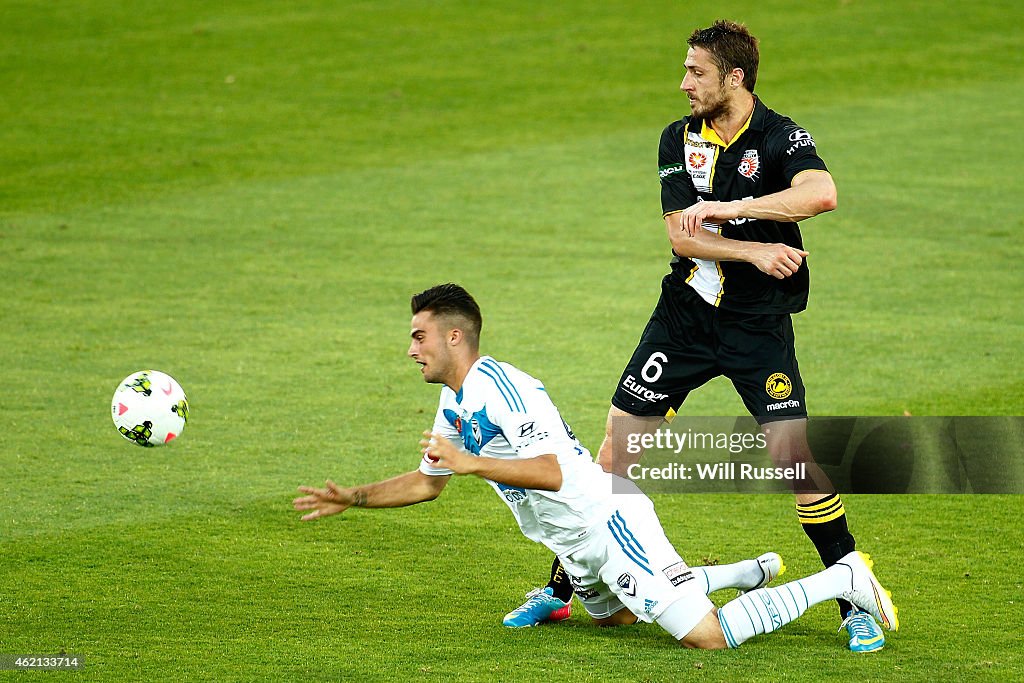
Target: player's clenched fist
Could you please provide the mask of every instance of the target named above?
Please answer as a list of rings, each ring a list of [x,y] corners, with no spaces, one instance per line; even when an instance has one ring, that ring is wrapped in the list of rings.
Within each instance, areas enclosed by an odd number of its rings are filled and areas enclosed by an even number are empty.
[[[476,464],[476,458],[465,453],[444,436],[427,431],[426,430],[423,434],[424,438],[419,442],[423,453],[433,466],[448,469],[457,474],[469,474],[473,472]]]
[[[808,256],[809,252],[782,244],[776,243],[759,245],[754,252],[750,261],[754,265],[761,271],[778,279],[783,279],[796,273],[802,264],[804,257]]]

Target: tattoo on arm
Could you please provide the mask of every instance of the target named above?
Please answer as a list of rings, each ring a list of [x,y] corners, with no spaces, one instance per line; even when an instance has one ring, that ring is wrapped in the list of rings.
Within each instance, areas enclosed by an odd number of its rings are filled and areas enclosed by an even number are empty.
[[[364,507],[367,501],[367,496],[366,492],[360,489],[354,492],[354,500],[352,505],[355,507]]]

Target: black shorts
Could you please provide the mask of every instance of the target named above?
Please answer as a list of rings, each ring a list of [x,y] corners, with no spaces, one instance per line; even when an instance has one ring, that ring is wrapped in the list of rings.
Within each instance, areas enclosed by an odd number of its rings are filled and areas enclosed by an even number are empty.
[[[795,353],[792,322],[789,314],[745,314],[719,309],[707,303],[675,274],[669,274],[663,280],[661,297],[633,355],[623,372],[612,400],[615,407],[636,416],[664,416],[670,409],[677,410],[691,391],[720,375],[729,377],[749,412],[760,422],[806,417],[805,393]]]

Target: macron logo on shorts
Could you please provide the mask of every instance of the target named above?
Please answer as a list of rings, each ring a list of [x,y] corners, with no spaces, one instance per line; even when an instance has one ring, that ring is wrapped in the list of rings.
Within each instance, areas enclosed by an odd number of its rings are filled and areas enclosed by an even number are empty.
[[[766,404],[766,410],[769,411],[779,410],[789,408],[800,408],[800,402],[796,400],[791,399],[791,400],[784,401],[772,404]]]

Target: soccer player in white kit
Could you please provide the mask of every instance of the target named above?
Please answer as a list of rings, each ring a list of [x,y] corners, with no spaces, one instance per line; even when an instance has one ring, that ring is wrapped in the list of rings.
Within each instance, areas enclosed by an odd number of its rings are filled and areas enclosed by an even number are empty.
[[[612,493],[613,476],[602,469],[575,437],[538,380],[512,366],[479,353],[481,315],[475,300],[459,285],[447,284],[431,288],[412,297],[412,331],[408,354],[419,366],[426,382],[443,384],[433,426],[420,443],[424,454],[417,470],[372,484],[342,489],[329,480],[325,488],[299,487],[306,495],[293,500],[296,510],[312,510],[301,519],[308,521],[342,512],[350,507],[399,507],[435,499],[454,475],[472,474],[487,480],[511,511],[524,535],[554,551],[571,577],[575,593],[596,622],[605,626],[655,621],[684,646],[702,648],[736,647],[752,636],[773,631],[801,615],[811,605],[841,597],[867,611],[892,631],[899,627],[896,608],[871,571],[867,557],[855,551],[820,573],[770,589],[764,586],[785,569],[775,552],[731,565],[689,568],[667,539],[649,498],[641,493]],[[749,591],[717,610],[706,594],[728,586]]]

